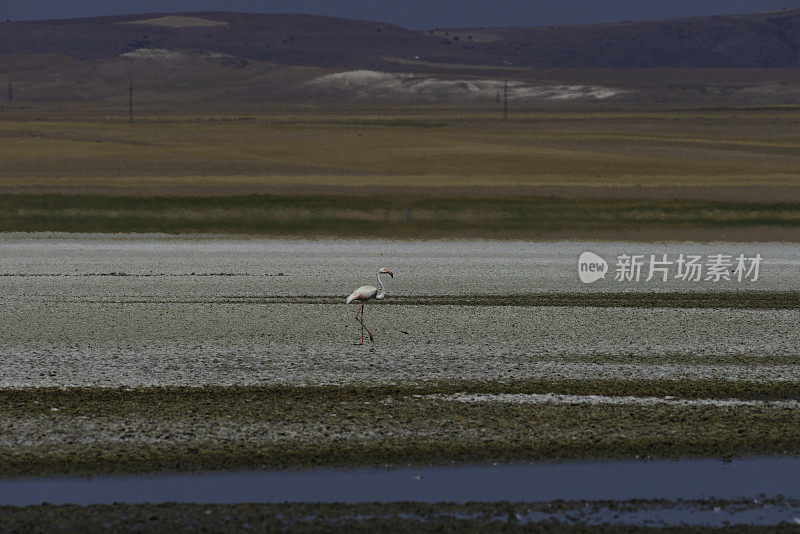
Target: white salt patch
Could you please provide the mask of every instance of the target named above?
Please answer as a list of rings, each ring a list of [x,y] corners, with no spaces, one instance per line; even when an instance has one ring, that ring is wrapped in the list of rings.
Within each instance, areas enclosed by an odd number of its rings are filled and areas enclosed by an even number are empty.
[[[559,395],[550,393],[546,394],[469,394],[464,393],[449,395],[428,395],[424,398],[466,403],[489,402],[516,404],[568,404],[575,405],[580,404],[603,405],[630,405],[651,406],[656,405],[689,406],[742,407],[746,406],[761,407],[780,407],[796,409],[800,407],[800,402],[796,400],[778,401],[769,401],[730,399],[678,399],[667,397],[604,396],[598,395]]]
[[[417,96],[432,99],[454,97],[473,99],[492,99],[504,91],[504,82],[500,80],[482,79],[446,79],[415,74],[403,74],[364,70],[355,70],[330,74],[319,77],[305,84],[309,86],[350,92],[355,97]],[[519,81],[508,81],[509,97],[515,99],[548,100],[605,99],[627,91],[601,86],[579,85],[535,85]]]

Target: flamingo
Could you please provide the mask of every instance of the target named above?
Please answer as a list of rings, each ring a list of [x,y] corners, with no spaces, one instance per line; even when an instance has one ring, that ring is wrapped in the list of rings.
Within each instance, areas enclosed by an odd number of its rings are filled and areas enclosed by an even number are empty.
[[[373,335],[365,325],[363,320],[364,312],[364,307],[367,301],[374,299],[382,299],[385,297],[386,289],[380,275],[387,274],[393,278],[393,272],[385,268],[381,268],[377,274],[378,282],[381,288],[380,294],[375,286],[365,285],[358,288],[346,299],[346,303],[348,304],[354,301],[361,301],[361,306],[355,317],[357,321],[361,324],[361,345],[364,345],[364,330],[366,329],[369,335],[370,341],[374,341]]]

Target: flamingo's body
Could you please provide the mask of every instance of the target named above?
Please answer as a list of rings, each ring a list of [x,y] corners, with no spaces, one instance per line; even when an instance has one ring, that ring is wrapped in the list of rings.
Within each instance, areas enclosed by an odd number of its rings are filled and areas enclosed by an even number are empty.
[[[348,304],[355,300],[358,300],[364,303],[377,297],[378,291],[376,287],[370,285],[366,285],[358,288],[347,298],[346,303]]]
[[[359,287],[346,299],[346,303],[348,304],[354,301],[360,301],[361,305],[356,315],[356,319],[361,325],[361,345],[364,345],[364,330],[366,329],[369,335],[370,341],[374,341],[373,335],[365,325],[363,320],[364,312],[364,307],[367,302],[374,299],[382,299],[385,297],[386,289],[380,276],[382,274],[387,274],[393,278],[393,272],[385,268],[378,270],[377,276],[378,282],[381,288],[380,294],[375,286],[367,285]]]

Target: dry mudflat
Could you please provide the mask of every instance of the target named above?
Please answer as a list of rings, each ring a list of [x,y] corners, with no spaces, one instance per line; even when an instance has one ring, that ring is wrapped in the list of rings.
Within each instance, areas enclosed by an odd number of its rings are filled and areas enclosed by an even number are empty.
[[[213,468],[272,467],[653,456],[732,456],[797,453],[800,317],[797,245],[782,243],[700,243],[439,241],[283,240],[121,235],[5,234],[0,241],[0,282],[4,313],[0,354],[0,472],[7,474],[177,471]],[[757,281],[614,280],[615,263],[621,254],[762,255]],[[344,299],[356,286],[375,282],[375,271],[384,265],[394,271],[385,301],[367,304],[366,319],[376,341],[359,347],[360,329]],[[578,279],[577,258],[586,249],[605,257],[611,269],[606,278],[588,286]]]

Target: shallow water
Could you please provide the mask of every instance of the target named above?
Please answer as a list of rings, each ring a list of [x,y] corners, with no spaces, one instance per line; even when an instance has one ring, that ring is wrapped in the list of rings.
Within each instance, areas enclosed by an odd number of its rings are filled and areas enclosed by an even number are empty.
[[[393,469],[325,469],[127,476],[64,477],[17,479],[0,479],[0,505],[59,504],[87,504],[188,502],[203,503],[290,502],[399,502],[403,501],[464,503],[474,501],[548,502],[558,500],[605,500],[622,501],[636,499],[698,500],[712,498],[730,500],[776,498],[800,499],[800,457],[762,457],[725,462],[717,459],[704,459],[516,464],[481,466],[408,467]]]

